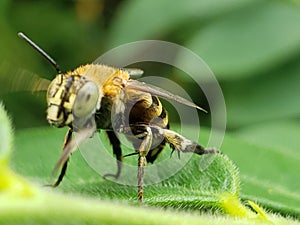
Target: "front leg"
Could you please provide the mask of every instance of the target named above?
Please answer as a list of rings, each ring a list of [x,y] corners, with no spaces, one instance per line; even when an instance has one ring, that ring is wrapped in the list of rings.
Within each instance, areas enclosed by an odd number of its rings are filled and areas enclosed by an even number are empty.
[[[54,184],[50,185],[53,187],[57,187],[60,184],[63,179],[64,175],[65,176],[68,164],[69,158],[64,162],[64,163],[61,169],[61,171],[57,180]],[[67,145],[69,144],[72,139],[72,130],[71,128],[67,131],[62,148],[64,150]]]
[[[153,137],[151,129],[148,127],[146,127],[146,133],[147,133],[142,142],[138,150],[139,157],[138,160],[138,171],[137,175],[138,183],[138,198],[140,202],[143,202],[143,190],[144,176],[144,172],[147,161],[146,160],[146,156],[148,153],[151,147],[152,143],[152,139]]]
[[[61,155],[55,166],[53,170],[53,174],[54,176],[61,167],[61,171],[59,177],[55,183],[51,185],[49,185],[55,187],[59,185],[63,178],[66,172],[67,166],[68,161],[72,153],[72,152],[76,150],[78,146],[93,135],[95,132],[95,125],[94,127],[92,123],[91,126],[82,129],[77,132],[76,131],[76,136],[73,138],[72,136],[73,130],[70,128],[67,133],[65,139]]]

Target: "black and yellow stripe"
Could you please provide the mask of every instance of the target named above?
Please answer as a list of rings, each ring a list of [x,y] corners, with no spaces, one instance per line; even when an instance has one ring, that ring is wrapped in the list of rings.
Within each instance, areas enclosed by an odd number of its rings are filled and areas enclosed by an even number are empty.
[[[143,139],[143,134],[141,137],[141,134],[145,133],[146,125],[153,125],[158,126],[165,129],[169,129],[168,113],[162,105],[159,99],[155,96],[151,96],[151,99],[144,99],[137,102],[132,106],[130,106],[129,121],[132,133],[135,135],[135,139]],[[162,151],[166,145],[166,141],[155,129],[153,132],[153,142],[151,148],[146,156],[147,162],[153,163]],[[141,143],[138,142],[134,143],[133,138],[129,138],[134,144],[136,151]],[[145,108],[145,104],[146,106],[151,101],[150,107]]]

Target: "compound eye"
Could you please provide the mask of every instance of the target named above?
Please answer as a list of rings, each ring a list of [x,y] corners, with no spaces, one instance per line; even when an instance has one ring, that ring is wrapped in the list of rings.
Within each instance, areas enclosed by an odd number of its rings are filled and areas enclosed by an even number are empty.
[[[73,107],[73,114],[77,117],[84,117],[88,116],[96,110],[98,100],[99,96],[99,92],[98,88],[96,84],[92,82],[87,82],[80,88],[75,99],[75,101]]]

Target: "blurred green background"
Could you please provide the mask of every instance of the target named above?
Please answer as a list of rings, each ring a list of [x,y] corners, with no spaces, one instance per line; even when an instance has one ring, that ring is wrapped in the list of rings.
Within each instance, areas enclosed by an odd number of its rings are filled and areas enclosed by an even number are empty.
[[[235,162],[240,171],[243,198],[255,200],[278,211],[286,206],[286,212],[299,218],[300,182],[298,170],[300,157],[299,147],[300,121],[300,5],[300,0],[187,0],[183,1],[165,0],[56,0],[48,1],[18,0],[0,0],[0,100],[3,100],[17,132],[17,149],[22,149],[19,161],[28,164],[29,171],[32,166],[31,141],[27,152],[23,146],[29,136],[46,138],[43,132],[39,136],[39,130],[24,130],[28,128],[44,126],[49,127],[46,120],[46,108],[45,93],[15,92],[12,88],[16,81],[24,88],[34,74],[47,79],[52,79],[56,73],[47,62],[21,39],[16,36],[19,31],[23,32],[39,45],[57,61],[63,71],[72,70],[80,65],[93,62],[100,55],[114,47],[133,41],[149,39],[169,41],[183,46],[193,51],[205,61],[217,77],[225,97],[227,114],[227,131],[222,151]],[[145,76],[153,75],[162,76],[173,80],[183,87],[197,104],[205,109],[209,109],[206,100],[195,83],[185,74],[167,65],[147,62],[135,65],[145,70]],[[210,114],[199,113],[200,121],[210,128]],[[179,118],[166,102],[172,123]],[[63,131],[53,130],[51,138],[55,138],[54,133]],[[205,80],[208,86],[213,81]],[[195,131],[199,127],[193,127],[190,131]],[[27,138],[19,139],[22,134]],[[47,150],[44,143],[41,148]],[[41,161],[41,168],[45,166]]]
[[[0,5],[0,50],[1,74],[0,95],[13,119],[16,129],[28,127],[48,125],[45,119],[45,93],[32,94],[27,92],[15,93],[7,93],[6,89],[9,82],[20,70],[29,71],[51,80],[56,73],[45,60],[23,41],[17,37],[17,32],[23,31],[55,59],[64,71],[75,68],[79,65],[92,62],[100,55],[113,47],[136,40],[155,39],[170,41],[189,48],[205,60],[220,82],[226,101],[228,119],[227,124],[228,130],[236,130],[250,125],[287,120],[299,121],[300,47],[300,1],[226,0],[203,0],[199,1],[191,0],[175,2],[170,0],[159,1],[133,0],[107,0],[41,1],[1,0]],[[172,68],[159,64],[145,63],[140,65],[148,74],[171,77],[183,87],[189,87],[187,90],[195,102],[207,109],[206,100],[199,94],[199,87],[188,78]],[[203,119],[209,126],[209,116],[202,114]],[[171,121],[177,119],[171,116]]]

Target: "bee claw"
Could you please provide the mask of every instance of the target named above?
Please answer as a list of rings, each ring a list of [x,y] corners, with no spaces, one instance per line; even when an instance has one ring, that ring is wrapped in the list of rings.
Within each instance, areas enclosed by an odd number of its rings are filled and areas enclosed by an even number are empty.
[[[177,149],[172,149],[172,151],[170,155],[170,159],[171,158],[174,152],[177,151],[177,154],[179,160],[181,158],[180,151],[176,150]]]

